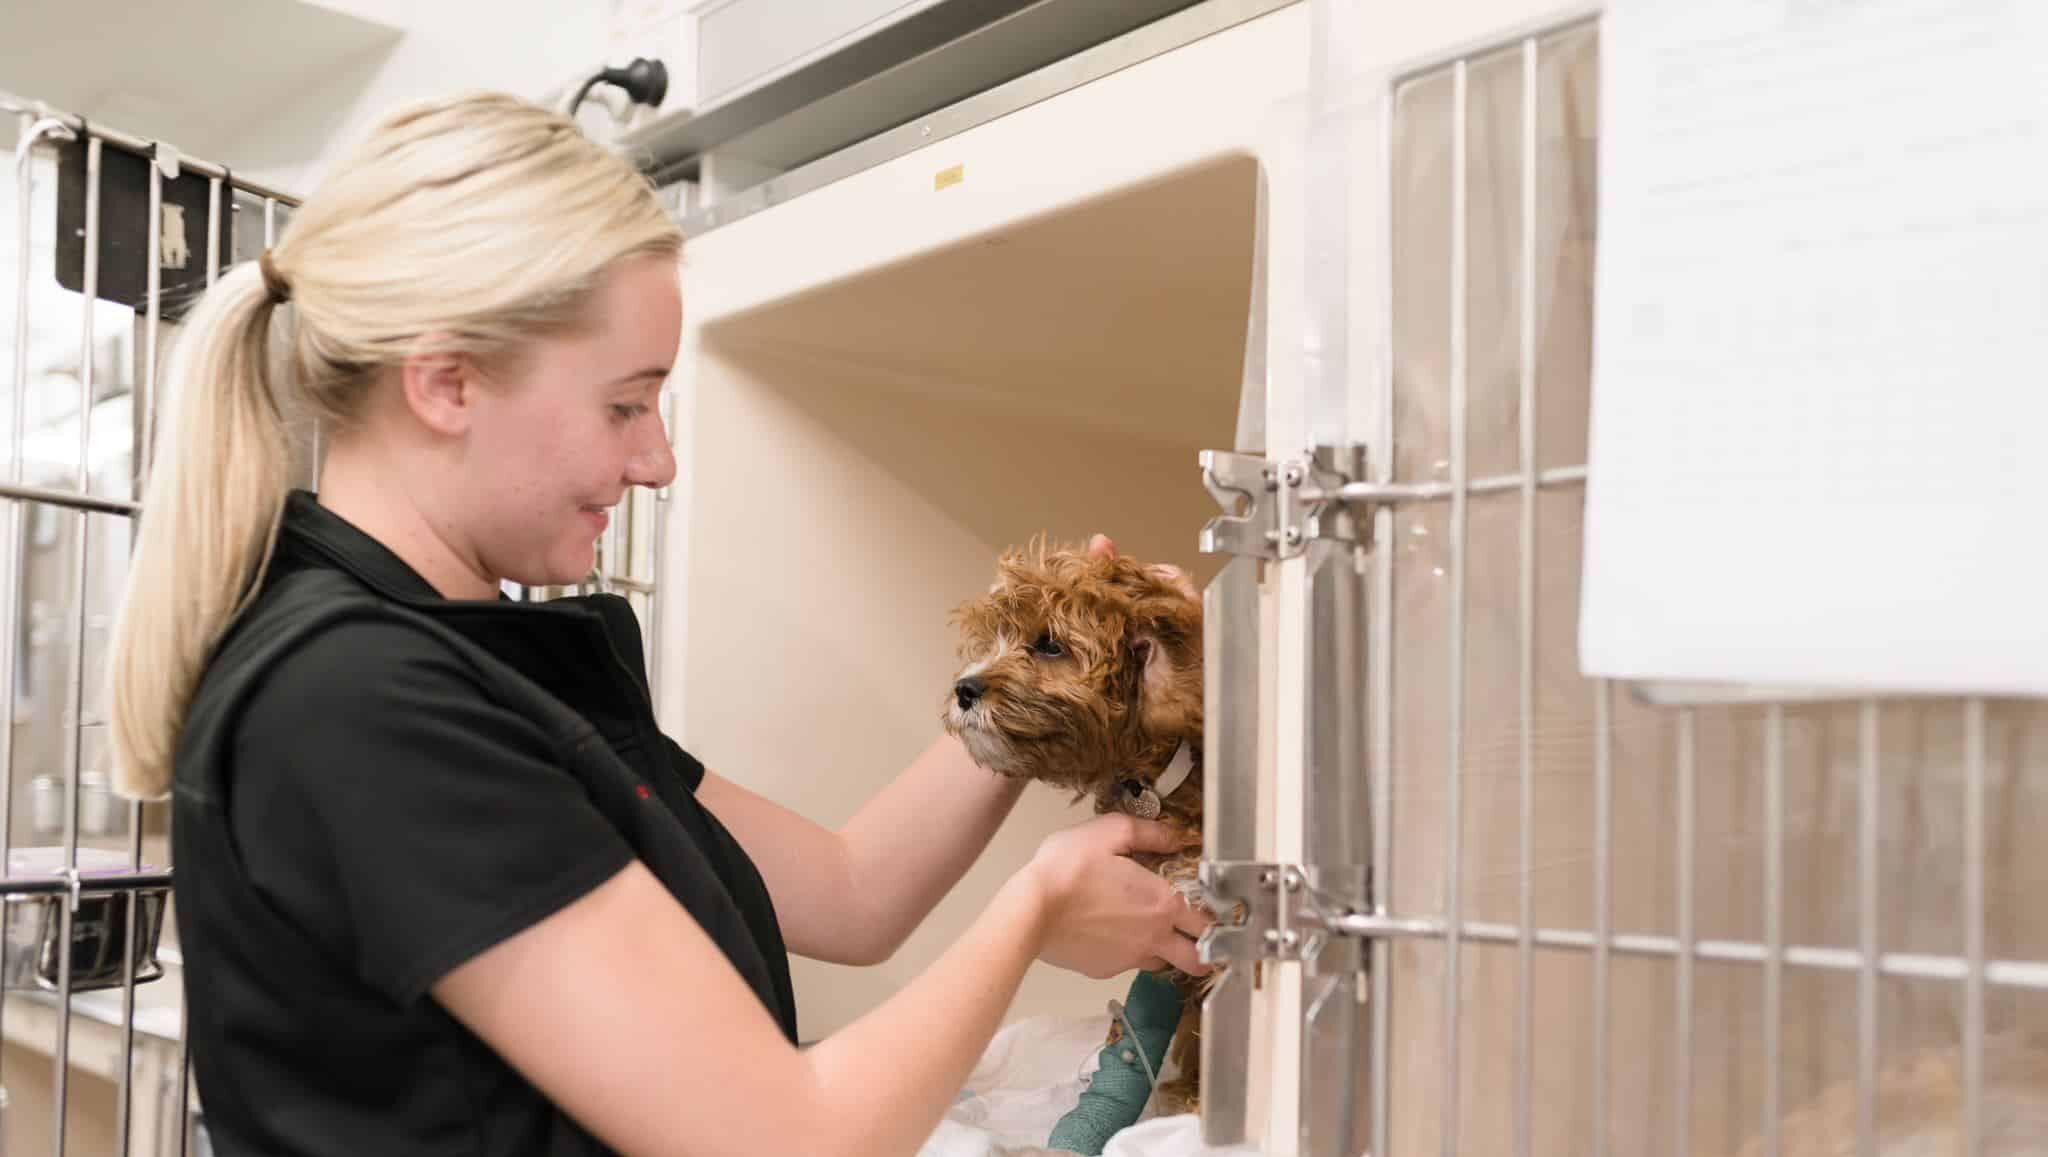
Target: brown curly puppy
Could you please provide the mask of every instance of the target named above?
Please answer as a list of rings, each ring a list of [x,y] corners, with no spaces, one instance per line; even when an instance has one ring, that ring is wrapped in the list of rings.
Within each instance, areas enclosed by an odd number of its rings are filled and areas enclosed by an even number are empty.
[[[1036,780],[1092,798],[1097,812],[1122,811],[1199,833],[1202,823],[1202,628],[1200,604],[1172,582],[1170,573],[1123,558],[1048,547],[1041,541],[1000,558],[998,580],[987,594],[954,610],[962,667],[946,700],[943,722],[982,767],[1003,775]],[[1159,972],[1181,991],[1184,1011],[1169,1050],[1180,1076],[1158,1089],[1163,1111],[1191,1111],[1197,1106],[1200,1005],[1211,983],[1167,967]],[[1200,849],[1171,854],[1138,853],[1134,859],[1168,879],[1191,903],[1203,902],[1197,879]]]
[[[1877,1111],[1876,1152],[1882,1157],[1947,1157],[1965,1152],[1963,1113],[1964,1086],[1961,1049],[1952,1047],[1914,1052],[1881,1069],[1873,1092]],[[2048,1035],[2015,1032],[1991,1033],[1985,1039],[1981,1139],[1983,1157],[2015,1157],[2048,1153]],[[1782,1119],[1779,1152],[1785,1157],[1850,1157],[1857,1152],[1857,1091],[1854,1079],[1841,1082]],[[1744,1145],[1738,1157],[1760,1157],[1766,1147],[1760,1136]]]

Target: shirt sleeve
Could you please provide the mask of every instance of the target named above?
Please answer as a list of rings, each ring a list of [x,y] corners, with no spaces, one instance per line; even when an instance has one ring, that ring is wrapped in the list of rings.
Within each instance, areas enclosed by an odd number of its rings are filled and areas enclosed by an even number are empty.
[[[669,763],[681,781],[686,790],[693,794],[699,791],[707,769],[697,758],[686,751],[664,734],[662,740],[669,757]]]
[[[491,700],[473,669],[442,641],[401,622],[358,622],[328,630],[282,662],[247,706],[232,753],[230,821],[257,892],[328,951],[351,961],[363,982],[401,1004],[415,1000],[455,967],[579,898],[629,864],[634,853],[554,755],[554,746],[535,723]]]

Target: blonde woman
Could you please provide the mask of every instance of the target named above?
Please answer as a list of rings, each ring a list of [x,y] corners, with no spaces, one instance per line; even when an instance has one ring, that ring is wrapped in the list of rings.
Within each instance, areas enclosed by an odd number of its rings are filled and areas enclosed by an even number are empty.
[[[168,372],[169,411],[151,475],[114,660],[114,744],[125,791],[173,799],[177,916],[186,962],[189,1043],[215,1150],[233,1155],[912,1154],[966,1077],[1034,957],[1101,977],[1162,960],[1194,972],[1200,919],[1122,853],[1178,846],[1166,828],[1109,816],[1053,836],[944,956],[892,999],[834,1036],[799,1050],[786,953],[861,964],[887,958],[981,852],[1021,790],[976,768],[954,742],[937,742],[839,832],[825,830],[707,771],[656,728],[633,615],[611,597],[527,605],[498,599],[499,583],[566,584],[586,575],[608,512],[630,487],[665,485],[676,469],[654,402],[679,347],[678,233],[641,176],[555,115],[510,98],[479,95],[391,115],[300,209],[276,249],[225,276],[191,315]],[[287,490],[287,415],[319,414],[328,437],[318,496]]]

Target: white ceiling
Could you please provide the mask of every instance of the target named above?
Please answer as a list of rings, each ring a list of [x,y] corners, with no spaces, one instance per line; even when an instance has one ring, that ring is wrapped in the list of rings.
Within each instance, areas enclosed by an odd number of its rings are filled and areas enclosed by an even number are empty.
[[[403,36],[401,28],[299,0],[8,0],[0,6],[0,92],[49,104],[139,136],[173,141],[188,154],[216,161],[236,156],[236,143],[255,126],[282,115],[344,71],[373,67]],[[8,117],[0,138],[11,142],[16,128]]]

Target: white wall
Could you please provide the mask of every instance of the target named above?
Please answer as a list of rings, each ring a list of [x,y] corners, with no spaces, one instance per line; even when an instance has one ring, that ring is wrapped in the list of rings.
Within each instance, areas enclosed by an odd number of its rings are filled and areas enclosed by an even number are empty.
[[[669,93],[660,111],[629,107],[617,90],[598,89],[579,119],[598,138],[698,105],[700,22],[711,20],[735,55],[717,98],[728,99],[933,2],[929,0],[872,0],[856,13],[841,12],[834,0],[186,0],[174,6],[139,0],[8,0],[0,5],[0,91],[37,100],[234,168],[261,182],[304,195],[376,118],[396,105],[438,94],[477,88],[500,89],[554,105],[596,69],[646,55],[669,69]],[[0,122],[0,146],[12,142],[12,117]],[[775,28],[752,36],[756,24]]]
[[[254,121],[228,158],[267,182],[301,193],[310,192],[331,165],[384,112],[397,105],[439,94],[477,88],[500,89],[535,98],[605,64],[613,4],[595,0],[564,4],[556,0],[437,0],[429,4],[396,0],[321,0],[322,6],[405,30],[391,50],[366,55],[309,90],[300,102],[274,116]]]
[[[138,0],[8,0],[0,5],[0,90],[177,147],[288,191],[307,193],[336,157],[380,115],[395,105],[438,94],[477,88],[499,89],[534,98],[562,93],[604,64],[629,61],[626,40],[637,39],[644,54],[694,62],[694,54],[668,45],[688,24],[632,0],[186,0],[174,6]],[[694,84],[684,75],[666,107],[688,106]],[[600,135],[609,132],[603,111],[594,107],[583,120]],[[0,143],[12,143],[13,117],[0,124]]]

